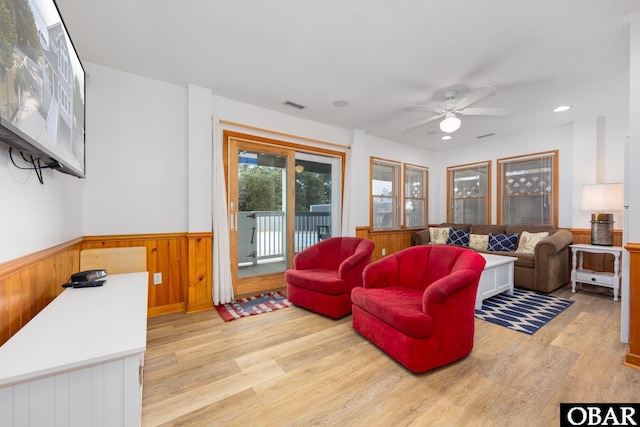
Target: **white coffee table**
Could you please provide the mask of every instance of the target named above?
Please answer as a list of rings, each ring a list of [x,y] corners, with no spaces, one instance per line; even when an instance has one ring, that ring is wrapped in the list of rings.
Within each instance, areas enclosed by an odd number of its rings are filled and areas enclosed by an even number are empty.
[[[475,308],[481,309],[483,300],[506,291],[509,295],[513,295],[514,281],[514,264],[517,258],[516,257],[479,253],[486,259],[486,264],[479,283]]]

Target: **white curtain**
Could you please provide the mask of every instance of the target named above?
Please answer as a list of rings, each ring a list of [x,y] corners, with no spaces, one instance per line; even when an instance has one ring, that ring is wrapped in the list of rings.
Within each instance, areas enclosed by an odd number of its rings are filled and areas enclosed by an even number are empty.
[[[212,294],[214,305],[231,302],[234,298],[230,262],[230,243],[228,216],[228,206],[224,172],[223,145],[222,134],[218,118],[214,115],[213,120],[213,172],[212,181],[213,197],[212,216],[214,237],[213,242],[213,279]]]
[[[351,147],[346,149],[345,156],[345,167],[343,188],[344,190],[342,208],[342,219],[341,234],[344,236],[355,236],[355,226],[352,224],[353,220],[351,217],[351,196],[352,174],[352,168],[353,144]]]

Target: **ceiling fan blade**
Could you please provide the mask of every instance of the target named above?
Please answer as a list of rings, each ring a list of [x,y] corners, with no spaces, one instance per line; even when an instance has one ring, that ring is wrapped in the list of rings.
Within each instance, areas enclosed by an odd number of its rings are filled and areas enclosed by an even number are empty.
[[[414,129],[423,125],[427,124],[440,118],[444,116],[444,114],[439,115],[433,116],[415,123],[409,126],[402,129],[401,128],[401,132],[406,132]]]
[[[488,107],[486,108],[478,107],[473,108],[467,108],[463,110],[459,111],[460,114],[469,116],[470,115],[498,116],[508,116],[513,114],[515,110],[508,108],[492,108]]]
[[[461,110],[475,103],[481,99],[487,96],[496,91],[496,88],[492,86],[484,86],[480,88],[468,94],[468,95],[456,102],[456,109]]]
[[[410,104],[405,107],[405,108],[413,110],[430,111],[434,112],[437,114],[443,114],[446,112],[443,108],[435,106],[423,105]]]

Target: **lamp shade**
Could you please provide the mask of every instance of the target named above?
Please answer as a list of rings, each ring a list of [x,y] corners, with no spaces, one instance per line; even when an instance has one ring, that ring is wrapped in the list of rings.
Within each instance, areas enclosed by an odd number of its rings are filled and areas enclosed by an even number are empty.
[[[597,212],[604,212],[623,211],[623,183],[602,183],[600,184],[591,184],[582,186],[581,203],[581,209],[586,211]]]
[[[440,128],[443,132],[450,133],[454,132],[460,128],[461,124],[461,120],[457,117],[456,117],[454,113],[450,112],[446,114],[445,119],[440,122]]]

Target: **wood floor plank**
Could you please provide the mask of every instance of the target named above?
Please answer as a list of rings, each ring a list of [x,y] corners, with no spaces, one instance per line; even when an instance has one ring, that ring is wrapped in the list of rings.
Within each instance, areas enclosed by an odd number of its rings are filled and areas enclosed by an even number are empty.
[[[500,426],[521,425],[540,426],[559,425],[559,405],[563,402],[640,402],[640,371],[623,365],[626,346],[619,341],[620,305],[607,295],[583,290],[573,294],[567,285],[553,294],[574,300],[574,304],[532,336],[476,319],[475,347],[470,355],[450,365],[419,375],[411,373],[353,330],[350,317],[334,320],[294,307],[224,323],[215,310],[187,315],[177,313],[149,319],[143,395],[143,426],[240,426],[253,425],[296,426],[400,426],[447,425]]]

